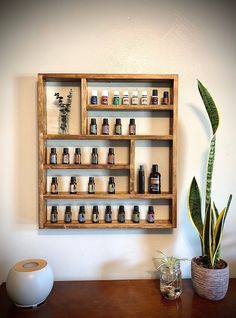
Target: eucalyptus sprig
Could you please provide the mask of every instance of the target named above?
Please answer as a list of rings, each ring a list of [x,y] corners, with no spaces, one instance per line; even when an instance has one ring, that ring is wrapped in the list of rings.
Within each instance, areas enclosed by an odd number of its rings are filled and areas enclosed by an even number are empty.
[[[160,270],[163,266],[168,267],[170,271],[170,273],[173,273],[175,266],[175,265],[181,261],[187,261],[190,259],[183,258],[179,258],[172,256],[171,257],[167,256],[161,250],[156,251],[162,255],[162,257],[155,257],[153,258],[155,266],[156,266],[156,270]]]
[[[72,90],[71,88],[68,95],[67,96],[67,100],[65,104],[63,101],[64,97],[60,95],[59,92],[56,92],[54,95],[58,101],[58,105],[59,111],[60,111],[65,114],[66,113],[70,112],[71,105],[72,101]]]

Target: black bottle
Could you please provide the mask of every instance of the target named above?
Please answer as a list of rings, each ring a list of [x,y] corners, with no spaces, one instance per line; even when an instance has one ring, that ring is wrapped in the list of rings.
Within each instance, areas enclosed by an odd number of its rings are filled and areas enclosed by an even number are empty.
[[[122,128],[121,119],[120,118],[116,118],[115,129],[115,135],[122,135]]]
[[[81,164],[81,155],[80,148],[75,148],[74,159],[74,164]]]
[[[115,186],[114,177],[109,177],[108,188],[108,193],[111,194],[115,194]]]
[[[85,223],[85,207],[84,206],[80,206],[78,217],[78,222],[81,223]]]
[[[97,135],[97,128],[96,119],[95,118],[91,118],[90,130],[90,134],[93,135]]]
[[[118,222],[121,223],[125,223],[125,212],[124,207],[122,204],[120,207],[119,205],[118,216]]]
[[[50,157],[50,164],[57,164],[57,155],[56,148],[51,148]]]
[[[161,175],[158,171],[158,166],[157,164],[153,164],[152,167],[152,172],[150,173],[149,182],[149,192],[152,193],[156,194],[161,193]]]
[[[134,206],[134,208],[132,216],[132,221],[135,223],[139,223],[140,219],[140,215],[139,208],[138,206]]]
[[[112,213],[111,206],[106,206],[105,215],[105,222],[107,223],[111,223],[112,221]]]
[[[147,219],[148,223],[154,223],[155,219],[154,215],[154,211],[153,206],[149,206],[148,211]]]
[[[144,167],[145,166],[141,165],[140,166],[138,177],[138,193],[145,193],[145,174]]]
[[[92,222],[95,223],[99,223],[99,215],[98,206],[93,206],[92,217]]]
[[[70,186],[70,194],[76,194],[77,192],[77,186],[76,177],[71,177]]]
[[[115,164],[115,159],[114,148],[109,148],[108,157],[108,162],[107,160],[108,164]]]
[[[50,221],[52,223],[57,223],[58,221],[58,217],[57,206],[52,206],[51,210]]]
[[[88,188],[88,194],[94,194],[95,192],[95,186],[94,177],[89,177]]]
[[[109,123],[107,118],[105,118],[103,119],[102,130],[102,134],[105,135],[109,135]]]
[[[67,223],[71,223],[72,221],[72,217],[71,206],[66,206],[66,208],[64,218],[64,222]]]
[[[136,128],[135,119],[133,118],[130,119],[129,128],[129,135],[136,135]]]
[[[70,163],[70,159],[69,150],[68,148],[63,148],[62,159],[62,164],[68,164]]]
[[[52,177],[51,188],[51,194],[58,194],[58,186],[57,177]]]
[[[98,155],[97,148],[92,148],[91,159],[91,163],[94,164],[98,164]]]

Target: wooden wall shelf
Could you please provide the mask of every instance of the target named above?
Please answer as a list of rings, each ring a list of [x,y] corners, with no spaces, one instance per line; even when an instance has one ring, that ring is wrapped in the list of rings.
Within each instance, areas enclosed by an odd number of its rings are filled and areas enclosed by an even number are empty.
[[[38,103],[39,153],[38,165],[39,169],[39,182],[38,186],[39,200],[39,228],[52,229],[115,228],[145,228],[149,229],[162,228],[175,228],[177,223],[177,187],[176,183],[177,135],[178,85],[178,75],[172,74],[167,75],[163,74],[72,74],[41,73],[38,76]],[[115,217],[111,223],[106,223],[102,217],[97,224],[87,218],[85,223],[79,223],[74,217],[71,223],[65,223],[60,217],[57,223],[50,223],[50,209],[52,205],[65,206],[70,202],[79,206],[84,200],[89,202],[96,201],[99,207],[100,200],[106,200],[112,206],[123,200],[128,201],[131,207],[137,202],[147,202],[163,206],[167,205],[167,217],[156,217],[154,223],[148,223],[146,219],[141,219],[138,224],[129,219],[124,223],[119,223]],[[88,163],[76,164],[60,164],[61,160],[56,164],[49,164],[49,147],[80,147],[80,143],[87,143],[92,146],[96,142],[108,145],[119,145],[123,142],[128,153],[128,159],[114,164],[100,163],[96,165]],[[85,191],[74,194],[63,192],[56,194],[48,193],[48,183],[52,175],[69,178],[72,173],[77,177],[89,174],[98,173],[101,178],[112,174],[126,176],[127,183],[125,191],[118,191],[114,194],[98,191],[94,194],[89,194]],[[152,194],[147,191],[143,194],[137,193],[137,163],[140,159],[136,153],[139,142],[143,144],[144,140],[148,145],[153,142],[152,151],[166,148],[167,157],[164,177],[165,189],[159,194]],[[132,112],[132,118],[140,118],[144,114],[148,114],[149,118],[155,117],[159,120],[153,129],[158,130],[159,123],[164,119],[161,125],[165,126],[164,130],[157,133],[150,130],[147,123],[147,132],[134,135],[123,134],[119,135],[89,135],[89,121],[91,116],[99,118],[113,116],[116,112],[121,113],[122,118],[126,116],[130,118]],[[50,121],[49,114],[53,113],[48,105],[53,99],[53,95],[49,96],[49,89],[55,87],[54,93],[62,87],[76,88],[78,102],[73,107],[77,108],[78,120],[78,128],[76,132],[73,126],[71,133],[64,135],[50,129],[50,124],[57,126],[57,117]],[[169,103],[164,105],[160,94],[158,105],[121,105],[113,105],[110,97],[107,105],[102,105],[99,98],[98,104],[94,105],[90,103],[91,90],[95,88],[100,92],[104,89],[108,89],[110,93],[118,88],[120,91],[136,89],[147,90],[149,95],[154,88],[161,91],[168,90],[169,94]],[[141,125],[146,125],[144,120]]]

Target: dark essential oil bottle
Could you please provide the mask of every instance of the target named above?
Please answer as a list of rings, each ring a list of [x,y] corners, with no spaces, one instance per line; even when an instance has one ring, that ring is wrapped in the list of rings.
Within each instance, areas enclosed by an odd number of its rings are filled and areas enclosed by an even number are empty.
[[[153,206],[149,206],[148,210],[147,219],[148,223],[154,223],[154,221],[155,219]]]
[[[109,125],[108,118],[104,118],[103,120],[102,129],[102,135],[109,135]]]
[[[150,174],[149,181],[149,192],[152,193],[156,194],[161,193],[161,175],[158,171],[158,166],[157,164],[153,164],[152,166],[152,170]]]
[[[152,91],[151,104],[154,105],[158,105],[158,91],[159,90],[155,89]]]
[[[121,119],[120,118],[116,118],[115,129],[115,135],[122,135],[122,128]]]
[[[80,206],[78,217],[78,222],[81,223],[85,223],[86,219],[85,221],[85,207],[84,206]]]
[[[89,177],[88,188],[88,194],[94,194],[95,192],[95,186],[94,177]]]
[[[50,222],[53,223],[57,223],[58,221],[58,217],[57,206],[52,206],[51,211],[50,218]]]
[[[51,186],[51,194],[58,194],[58,186],[57,177],[52,177]]]
[[[140,165],[140,167],[138,175],[138,193],[145,193],[145,176],[144,165]]]
[[[92,222],[95,223],[99,223],[99,215],[98,206],[93,206],[92,215]]]
[[[51,148],[50,157],[50,164],[57,164],[57,155],[56,148]]]
[[[129,128],[129,135],[136,135],[136,128],[135,119],[133,118],[130,119]]]
[[[108,188],[108,193],[111,194],[115,194],[115,186],[114,177],[109,177]]]
[[[98,164],[98,153],[97,148],[92,148],[91,159],[91,163],[94,164]]]
[[[93,104],[93,105],[98,103],[97,92],[97,90],[93,89],[92,92],[90,100],[91,104]]]
[[[91,118],[90,129],[90,134],[93,135],[97,135],[97,129],[96,118]]]
[[[163,103],[164,105],[168,105],[169,103],[169,95],[168,91],[164,91],[163,96]]]
[[[71,206],[66,206],[66,208],[64,218],[64,222],[67,223],[71,223],[72,221],[72,217]]]
[[[76,194],[77,192],[77,186],[76,177],[71,177],[70,186],[70,194]]]
[[[70,162],[70,158],[69,149],[67,148],[63,148],[62,159],[62,164],[69,164]]]
[[[115,159],[114,148],[109,148],[108,155],[108,162],[107,160],[108,164],[115,164]]]
[[[81,164],[81,153],[80,148],[75,148],[74,159],[74,164]]]
[[[125,212],[124,207],[122,204],[120,207],[119,205],[118,216],[118,222],[121,223],[125,223]]]
[[[111,206],[106,206],[105,215],[105,222],[107,223],[111,223],[112,221],[112,213]]]
[[[134,208],[132,216],[132,221],[135,223],[139,223],[140,219],[140,217],[139,206],[134,206]]]

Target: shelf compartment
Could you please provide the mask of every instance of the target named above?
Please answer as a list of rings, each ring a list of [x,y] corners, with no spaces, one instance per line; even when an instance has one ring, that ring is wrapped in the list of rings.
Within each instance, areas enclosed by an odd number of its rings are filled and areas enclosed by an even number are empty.
[[[153,223],[149,223],[145,220],[140,220],[140,222],[138,223],[134,223],[130,220],[126,220],[126,222],[124,223],[120,223],[116,220],[111,223],[106,223],[105,221],[101,221],[98,223],[94,223],[90,221],[86,221],[85,223],[79,223],[76,221],[72,221],[72,223],[65,223],[62,221],[58,221],[57,223],[53,223],[47,222],[44,224],[44,228],[51,229],[86,229],[91,228],[95,229],[112,228],[137,228],[149,229],[164,228],[173,228],[173,224],[168,220],[157,220]]]
[[[173,105],[157,105],[159,106],[153,105],[117,105],[119,106],[113,105],[99,105],[101,104],[94,105],[90,104],[87,106],[87,110],[90,111],[150,111],[170,111],[174,109]]]
[[[75,170],[82,169],[99,169],[118,170],[127,170],[131,167],[130,166],[129,164],[89,164],[45,164],[44,167],[46,169],[56,169],[77,169]]]
[[[50,140],[173,140],[173,135],[122,135],[74,135],[70,134],[66,135],[50,134],[48,134],[44,136],[45,139]]]
[[[169,199],[169,200],[173,199],[173,195],[171,193],[165,192],[164,192],[160,194],[154,194],[146,193],[142,194],[136,193],[126,193],[122,192],[113,194],[109,194],[104,192],[102,193],[89,194],[84,192],[75,194],[71,194],[66,192],[60,192],[62,193],[55,194],[47,193],[42,196],[46,199],[156,199],[154,200],[163,199]]]

